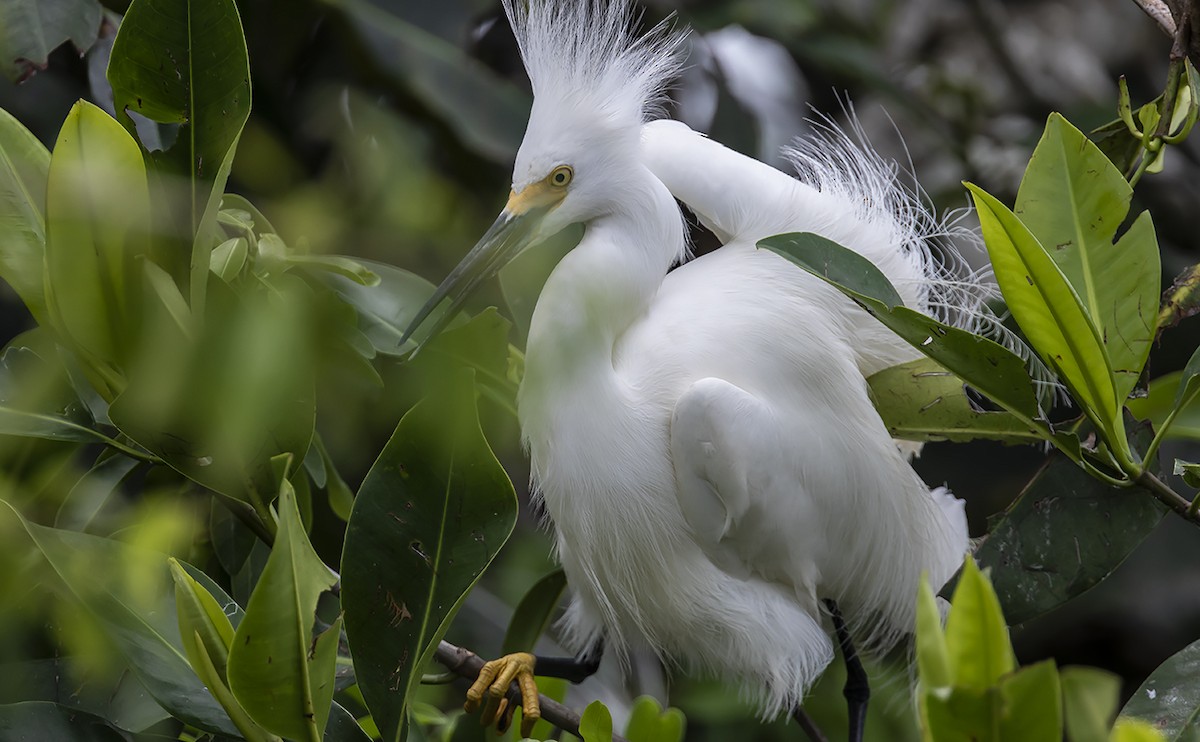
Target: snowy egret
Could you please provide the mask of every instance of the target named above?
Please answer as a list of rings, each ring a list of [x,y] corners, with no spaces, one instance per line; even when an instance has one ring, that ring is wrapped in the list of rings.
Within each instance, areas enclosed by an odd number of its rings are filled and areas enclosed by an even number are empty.
[[[759,237],[794,230],[815,231],[861,252],[883,269],[909,305],[948,316],[971,303],[928,249],[939,227],[877,155],[836,134],[801,146],[793,153],[807,183],[727,150],[676,122],[649,122],[680,63],[680,35],[662,26],[638,37],[629,0],[504,0],[535,95],[528,128],[517,155],[509,201],[496,221],[414,319],[409,334],[447,297],[453,308],[515,255],[571,224],[585,224],[584,238],[558,263],[539,296],[529,334],[518,412],[537,491],[554,525],[558,553],[573,594],[562,625],[580,664],[513,655],[489,663],[468,695],[469,705],[489,696],[486,718],[503,714],[500,698],[517,679],[525,697],[525,732],[537,713],[533,672],[581,677],[595,668],[600,647],[648,646],[665,658],[737,681],[767,716],[798,710],[805,693],[834,656],[829,627],[849,651],[849,637],[881,649],[911,630],[918,581],[923,570],[938,587],[953,574],[969,544],[961,501],[924,485],[892,440],[867,395],[866,375],[917,354],[833,289],[754,244]],[[691,206],[727,244],[672,271],[686,254],[683,218],[672,193]],[[847,689],[853,736],[861,736],[866,684]]]

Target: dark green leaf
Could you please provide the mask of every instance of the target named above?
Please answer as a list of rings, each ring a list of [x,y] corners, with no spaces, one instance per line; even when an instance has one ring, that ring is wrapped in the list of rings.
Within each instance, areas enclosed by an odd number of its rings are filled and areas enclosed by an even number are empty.
[[[1137,690],[1121,711],[1121,715],[1136,717],[1151,723],[1161,731],[1168,740],[1186,740],[1190,742],[1200,738],[1200,685],[1197,681],[1200,676],[1200,642],[1194,642],[1162,663]]]
[[[487,445],[477,420],[471,371],[460,371],[440,394],[422,401],[407,413],[368,474],[356,498],[347,531],[342,561],[343,603],[350,646],[371,647],[371,651],[353,654],[359,686],[386,742],[403,739],[407,700],[437,643],[468,592],[506,540],[515,523],[516,501],[511,482]]]
[[[1105,739],[1108,735],[1117,707],[1120,692],[1121,678],[1109,672],[1091,667],[1065,667],[1060,672],[1065,715],[1067,737],[1070,742],[1086,742]]]
[[[0,706],[0,739],[15,742],[53,740],[57,742],[127,742],[132,738],[111,725],[107,720],[72,708],[48,702],[35,701]]]
[[[0,665],[0,704],[11,704],[30,701],[47,701],[103,718],[119,729],[131,732],[139,732],[169,717],[168,713],[151,697],[135,676],[123,669],[112,676],[98,676],[95,672],[82,669],[68,658],[57,658],[12,663]]]
[[[81,54],[94,44],[98,35],[103,10],[98,0],[7,0],[0,4],[0,65],[5,76],[14,81],[24,80],[46,66],[50,52],[69,40]]]
[[[445,330],[424,344],[410,366],[425,377],[422,388],[428,389],[445,383],[445,379],[453,379],[460,368],[474,369],[478,390],[515,416],[518,385],[508,377],[509,348],[508,339],[511,324],[494,309],[489,307],[462,325]]]
[[[1142,214],[1114,246],[1113,239],[1129,211],[1133,188],[1103,153],[1061,115],[1054,112],[1050,117],[1021,183],[1014,211],[1046,250],[1079,297],[1103,341],[1115,372],[1118,400],[1126,398],[1138,380],[1155,334],[1160,288],[1159,251],[1148,212]]]
[[[1011,443],[1030,443],[1044,440],[1045,433],[1024,423],[1011,413],[979,410],[970,400],[963,381],[930,358],[922,358],[877,372],[867,380],[875,406],[893,438],[920,441],[963,441],[981,438],[1000,440]]]
[[[497,162],[508,162],[520,144],[530,105],[530,99],[511,83],[456,46],[399,17],[363,0],[325,0],[329,5],[342,9],[380,64],[418,97],[431,110],[441,115],[466,145]]]
[[[284,479],[280,492],[278,532],[268,561],[236,633],[228,661],[228,683],[238,701],[254,721],[274,733],[294,739],[311,739],[322,734],[328,718],[333,689],[333,657],[337,642],[319,638],[314,643],[312,630],[318,596],[337,582],[332,572],[324,565],[307,539],[291,485]]]
[[[46,284],[51,315],[62,334],[80,351],[86,366],[112,388],[114,371],[127,357],[140,324],[142,277],[139,262],[149,248],[149,192],[141,154],[134,140],[104,111],[82,100],[72,108],[61,130],[51,161],[47,186]]]
[[[164,176],[181,179],[182,191],[175,200],[173,190],[162,190],[170,200],[158,208],[169,208],[180,240],[155,258],[187,292],[192,307],[200,311],[214,243],[205,235],[205,225],[213,221],[238,139],[249,114],[251,102],[249,63],[242,28],[234,0],[133,0],[115,38],[108,73],[118,118],[132,134],[136,131],[130,111],[160,123],[181,125],[174,145],[166,151],[151,154],[156,169]]]
[[[40,325],[49,321],[44,293],[45,201],[50,155],[44,146],[12,115],[0,108],[0,231],[5,237],[0,243],[0,276],[15,290]],[[0,37],[9,31],[0,19]],[[1,4],[11,8],[22,3]],[[0,8],[0,17],[6,11]]]
[[[318,451],[326,481],[321,485],[326,492],[330,508],[336,516],[345,521],[349,519],[353,506],[354,494],[337,470],[321,438],[314,435],[313,447]]]
[[[995,198],[972,184],[966,184],[973,197],[997,282],[1011,312],[1035,350],[1060,377],[1114,446],[1124,446],[1120,413],[1122,400],[1117,398],[1112,367],[1096,327],[1073,289],[1045,249],[1014,214]]]
[[[48,528],[27,522],[5,503],[0,509],[0,515],[14,518],[23,527],[72,595],[98,620],[99,625],[121,653],[131,671],[154,698],[175,717],[204,730],[233,735],[238,732],[223,710],[192,671],[179,640],[174,597],[165,555],[139,551],[110,540],[79,533]],[[106,575],[111,579],[97,580],[96,574]]]
[[[341,298],[356,310],[360,328],[380,354],[399,355],[407,353],[417,346],[411,337],[402,348],[399,342],[405,330],[418,311],[436,288],[431,283],[413,273],[382,263],[360,259],[357,261],[381,279],[378,285],[367,286],[335,274],[327,274],[320,276]]]
[[[55,521],[55,527],[69,530],[86,531],[92,522],[121,482],[137,465],[137,460],[123,455],[114,455],[100,460],[76,482],[59,508]]]
[[[1053,454],[999,520],[975,555],[982,566],[991,568],[990,575],[1010,625],[1016,625],[1051,610],[1093,587],[1115,570],[1160,521],[1166,509],[1142,488],[1114,488],[1091,476],[1074,463],[1058,453]],[[1145,450],[1149,437],[1144,429],[1134,431],[1134,449]]]
[[[983,690],[997,685],[1001,677],[1013,671],[1015,667],[1015,659],[1005,620],[995,590],[972,560],[967,558],[952,599],[952,608],[946,622],[945,634],[951,673],[954,686]]]
[[[883,274],[866,258],[821,236],[809,233],[771,236],[758,244],[776,252],[843,291],[873,316],[919,350],[962,378],[1001,406],[1029,420],[1037,419],[1038,407],[1031,380],[1021,359],[999,344],[960,329],[947,326],[925,315],[902,306],[899,296]]]
[[[566,585],[565,574],[561,568],[556,570],[538,580],[523,597],[514,612],[504,638],[501,654],[532,651],[538,639],[545,630],[557,607]]]
[[[106,436],[90,428],[92,421],[75,398],[65,380],[63,370],[47,360],[36,350],[18,338],[0,354],[0,434],[25,436],[67,441],[94,442],[107,440]]]

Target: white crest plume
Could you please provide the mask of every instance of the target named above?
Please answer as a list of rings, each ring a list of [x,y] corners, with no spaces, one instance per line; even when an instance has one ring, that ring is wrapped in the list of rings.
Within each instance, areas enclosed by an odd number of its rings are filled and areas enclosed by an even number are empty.
[[[682,65],[681,43],[686,34],[674,31],[665,20],[640,38],[635,31],[639,15],[634,12],[632,0],[503,0],[505,11],[512,27],[537,101],[582,108],[592,115],[600,115],[617,127],[636,126],[661,114],[669,81],[679,73]]]

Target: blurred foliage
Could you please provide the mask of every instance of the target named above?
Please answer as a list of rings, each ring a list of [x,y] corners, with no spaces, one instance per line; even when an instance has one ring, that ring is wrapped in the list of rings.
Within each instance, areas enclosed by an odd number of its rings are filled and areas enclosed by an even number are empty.
[[[397,739],[498,738],[458,712],[459,690],[419,682],[442,635],[484,654],[524,647],[560,653],[543,633],[563,591],[535,512],[518,517],[511,482],[527,481],[513,414],[522,358],[518,347],[540,282],[578,234],[512,265],[476,306],[504,305],[518,332],[495,310],[460,317],[409,363],[399,336],[434,288],[416,273],[440,276],[482,230],[500,202],[531,99],[509,31],[490,0],[265,0],[253,2],[0,0],[0,66],[14,85],[0,83],[0,266],[6,346],[0,357],[0,739]],[[1173,740],[1195,733],[1194,644],[1200,611],[1193,569],[1155,595],[1128,589],[1091,610],[1173,618],[1158,632],[1130,619],[1119,641],[1136,649],[1070,656],[1089,632],[1063,617],[1071,601],[1114,571],[1158,523],[1163,509],[1146,494],[1087,476],[1079,461],[1122,483],[1156,467],[1158,445],[1186,475],[1195,468],[1197,368],[1189,359],[1197,331],[1155,315],[1161,281],[1195,262],[1196,143],[1176,135],[1196,115],[1196,74],[1185,68],[1167,134],[1178,146],[1153,148],[1169,46],[1128,2],[1084,3],[700,0],[649,3],[647,24],[675,9],[694,29],[692,64],[677,88],[673,114],[738,149],[776,162],[781,141],[803,131],[807,105],[834,112],[853,99],[858,123],[880,149],[912,164],[938,207],[963,205],[960,180],[973,179],[997,276],[1017,322],[1081,404],[1056,418],[1040,419],[1021,359],[1000,355],[959,365],[890,368],[871,382],[894,433],[921,440],[1051,440],[1058,449],[1046,460],[1030,448],[929,448],[922,469],[969,499],[974,523],[1003,510],[980,554],[1000,592],[970,567],[960,580],[945,635],[926,593],[917,645],[924,733],[913,713],[906,657],[872,663],[871,739],[918,739],[934,725],[971,725],[977,714],[1059,730],[1078,741],[1108,732],[1118,701],[1115,676],[1041,660],[1035,637],[1064,664],[1084,661],[1124,672],[1127,694],[1165,659],[1125,707],[1110,739],[1156,739],[1128,717],[1151,720]],[[700,740],[796,738],[793,724],[755,722],[753,709],[716,681],[675,679],[668,711],[645,694],[666,699],[664,668],[638,655],[625,679],[610,665],[578,688],[541,686],[584,712],[584,739],[678,740]],[[845,731],[839,662],[814,687],[805,707],[833,739]],[[1185,533],[1137,584],[1143,592],[1200,553]],[[1014,651],[999,608],[1034,637]],[[1136,110],[1111,82],[1121,73],[1145,105]],[[878,284],[862,290],[894,317],[898,312]],[[933,327],[901,316],[918,344]],[[962,378],[1004,409],[980,408]],[[1121,408],[1163,433],[1154,442]],[[977,341],[959,337],[954,352],[969,357]],[[1067,251],[1061,234],[1083,237]]]

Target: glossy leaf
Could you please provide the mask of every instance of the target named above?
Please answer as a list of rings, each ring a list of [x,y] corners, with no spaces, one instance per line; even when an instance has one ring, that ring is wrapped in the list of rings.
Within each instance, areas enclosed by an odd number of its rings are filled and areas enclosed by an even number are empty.
[[[1053,453],[1027,486],[992,527],[989,536],[975,554],[981,566],[991,568],[990,576],[1010,624],[1016,625],[1051,610],[1094,586],[1113,572],[1160,521],[1166,511],[1161,504],[1141,488],[1113,488],[1096,479],[1062,455]],[[1144,451],[1149,439],[1145,430],[1137,430],[1133,439],[1135,449]]]
[[[1096,668],[1084,667],[1065,667],[1060,672],[1064,706],[1067,738],[1070,742],[1087,742],[1091,740],[1102,740],[1107,737],[1117,711],[1121,682],[1118,676]]]
[[[148,251],[149,193],[141,154],[134,140],[106,113],[92,104],[80,101],[71,109],[58,137],[50,165],[47,187],[46,285],[53,288],[48,300],[58,328],[84,354],[89,366],[120,366],[137,334],[141,304],[141,268],[137,261]]]
[[[128,738],[103,718],[58,704],[40,701],[0,705],[0,739],[18,742],[40,740],[57,740],[75,742],[123,742]]]
[[[152,698],[138,680],[123,669],[108,676],[95,673],[95,669],[73,661],[68,657],[0,664],[0,705],[34,701],[46,701],[102,718],[115,727],[130,732],[141,732],[171,716]]]
[[[281,486],[278,507],[278,530],[271,554],[247,606],[245,616],[236,631],[228,661],[229,688],[253,720],[271,732],[293,739],[314,739],[322,734],[331,708],[336,641],[318,638],[314,644],[312,629],[318,596],[336,583],[336,578],[316,554],[304,531],[292,486],[285,479]]]
[[[1159,251],[1148,212],[1143,212],[1115,246],[1113,241],[1129,210],[1133,189],[1100,149],[1056,112],[1049,119],[1020,186],[1014,212],[1047,251],[1076,292],[1102,338],[1116,376],[1117,400],[1128,397],[1141,373],[1156,331],[1160,276]]]
[[[1024,423],[1011,413],[980,410],[969,399],[963,381],[930,358],[922,358],[879,371],[867,380],[873,402],[893,438],[918,441],[965,441],[981,438],[998,440],[1010,443],[1034,443],[1045,439],[1045,432]]]
[[[1021,668],[1000,682],[1000,694],[1005,708],[999,723],[999,738],[1003,740],[1057,740],[1061,738],[1063,726],[1062,697],[1059,674],[1053,660],[1047,660]]]
[[[1200,739],[1200,671],[1200,641],[1191,644],[1168,659],[1156,669],[1136,691],[1121,711],[1122,716],[1136,717],[1150,723],[1160,730],[1168,741]]]
[[[124,657],[130,670],[156,700],[176,718],[205,730],[232,735],[238,732],[224,711],[192,671],[179,640],[174,598],[165,556],[139,551],[110,540],[84,534],[44,527],[25,521],[5,503],[0,508],[0,517],[14,518],[28,534],[72,595],[97,619],[100,627]],[[97,581],[96,574],[110,575],[112,579]]]
[[[508,537],[516,519],[516,501],[511,482],[489,448],[480,428],[475,407],[472,372],[459,371],[440,393],[417,404],[405,415],[367,476],[355,500],[348,526],[342,560],[343,606],[350,645],[373,648],[353,655],[359,686],[385,741],[404,739],[407,701],[433,651],[466,595]]]
[[[613,724],[610,712],[601,701],[593,701],[586,708],[581,716],[580,727],[580,736],[584,742],[612,742],[613,736]]]
[[[973,197],[998,284],[1010,310],[1033,347],[1069,388],[1075,397],[1107,432],[1106,437],[1119,446],[1124,444],[1119,413],[1121,401],[1116,394],[1112,368],[1097,329],[1075,292],[1045,249],[1013,213],[996,199],[972,184],[966,184]]]
[[[501,654],[532,651],[538,639],[544,631],[557,608],[566,585],[565,572],[560,568],[539,579],[522,598],[514,611],[503,641]]]
[[[376,59],[432,111],[440,115],[466,145],[497,162],[509,162],[520,143],[530,104],[528,97],[508,80],[500,76],[456,45],[434,35],[407,20],[399,13],[390,13],[364,0],[324,0],[327,4],[342,10]]]
[[[927,356],[933,358],[1000,405],[1030,420],[1038,418],[1038,407],[1031,380],[1021,359],[997,343],[957,328],[950,327],[916,311],[903,307],[899,296],[883,274],[867,258],[811,232],[771,236],[758,244],[775,252],[840,289],[882,323]]]
[[[399,342],[408,325],[435,289],[433,284],[415,274],[389,265],[368,260],[356,259],[381,280],[378,285],[366,286],[337,274],[326,274],[321,277],[339,297],[354,308],[358,314],[359,326],[378,353],[389,355],[399,355],[407,353],[417,346],[411,337],[402,347]]]
[[[235,0],[135,0],[129,6],[115,40],[108,72],[118,118],[132,135],[136,130],[130,111],[162,124],[180,124],[175,143],[168,151],[153,153],[150,158],[161,175],[180,179],[184,192],[176,199],[173,192],[157,207],[170,209],[179,241],[170,252],[155,256],[186,292],[193,308],[201,310],[213,243],[206,237],[192,239],[204,232],[202,225],[214,219],[238,138],[249,115],[251,100],[249,61]]]
[[[103,11],[98,0],[7,0],[0,4],[0,64],[6,77],[14,81],[25,80],[47,65],[50,52],[69,40],[81,54],[94,44],[98,35]]]
[[[101,459],[75,483],[60,507],[54,523],[56,528],[81,531],[87,530],[96,516],[101,510],[124,478],[129,475],[138,464],[138,460],[122,455],[114,455]]]
[[[0,108],[0,231],[5,237],[0,243],[0,277],[14,289],[39,324],[45,324],[49,319],[44,295],[45,203],[50,154],[37,138],[9,113]],[[6,25],[0,19],[0,29]]]
[[[995,591],[976,565],[973,559],[967,559],[952,599],[952,607],[946,623],[945,635],[951,671],[956,686],[983,690],[996,685],[1002,677],[1015,669],[1015,661],[1006,623]]]

